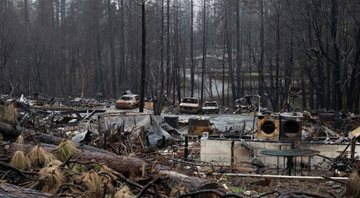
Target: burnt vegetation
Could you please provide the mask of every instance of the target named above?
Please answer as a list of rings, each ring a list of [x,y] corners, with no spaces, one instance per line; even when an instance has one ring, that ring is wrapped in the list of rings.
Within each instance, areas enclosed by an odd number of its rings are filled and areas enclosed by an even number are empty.
[[[359,157],[356,153],[360,134],[360,2],[355,0],[110,0],[0,0],[0,196],[23,197],[252,197],[360,197]],[[319,151],[301,155],[308,157],[308,164],[287,158],[288,177],[273,175],[263,177],[259,174],[274,172],[260,160],[259,153],[265,155],[248,143],[255,137],[255,142],[275,142],[280,149],[290,147],[290,151],[304,151],[305,143],[333,144],[345,146],[336,157],[323,155]],[[229,157],[229,166],[217,161],[200,161],[201,138],[207,140],[210,136],[227,141],[231,139],[229,148],[206,147],[212,151],[224,149],[217,159]],[[314,173],[305,180],[296,177],[296,165]],[[180,113],[205,114],[210,118],[189,117]],[[230,126],[231,119],[241,114],[243,121]],[[214,120],[223,122],[224,130],[214,127]],[[315,156],[323,161],[311,164],[311,158]],[[245,156],[233,156],[241,150],[245,150]],[[238,161],[248,155],[252,158],[246,162]],[[202,150],[205,157],[214,157]],[[180,120],[178,116],[186,117],[186,121]],[[290,176],[294,166],[295,177]]]

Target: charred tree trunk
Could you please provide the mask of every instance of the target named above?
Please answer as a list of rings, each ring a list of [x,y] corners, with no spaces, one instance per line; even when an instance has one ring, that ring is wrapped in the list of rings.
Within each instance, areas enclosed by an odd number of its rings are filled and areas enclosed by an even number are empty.
[[[281,92],[280,91],[280,52],[281,48],[280,41],[280,5],[279,0],[277,0],[276,5],[277,3],[276,8],[277,13],[276,16],[276,58],[275,79],[276,83],[275,88],[276,86],[275,99],[275,107],[274,111],[279,111],[279,97]]]
[[[167,94],[169,97],[171,85],[170,70],[170,0],[167,0],[167,44],[166,49],[167,49],[166,70],[166,88]]]
[[[30,33],[30,24],[29,9],[29,5],[28,0],[24,0],[24,12],[25,22],[26,30],[25,28],[26,32],[26,35],[28,38],[28,34]]]
[[[125,70],[125,13],[124,15],[125,9],[124,4],[124,0],[118,0],[118,5],[122,6],[118,9],[120,9],[120,32],[119,37],[120,43],[120,47],[119,54],[120,52],[119,70],[119,74],[118,76],[120,80],[120,90],[123,91],[125,90],[125,82],[126,84],[125,75],[126,77]]]
[[[55,26],[57,29],[60,25],[60,2],[59,0],[55,0]]]
[[[207,50],[207,46],[206,31],[206,0],[203,0],[203,52],[202,63],[201,80],[201,94],[200,101],[202,105],[204,101],[204,80],[205,70]]]
[[[225,65],[226,57],[225,59],[226,51],[226,36],[224,32],[223,34],[223,42],[222,53],[223,51],[222,58],[222,103],[221,103],[223,108],[225,105],[225,80],[226,76],[225,71]],[[226,29],[226,25],[224,23],[224,29]]]
[[[264,31],[265,33],[264,24],[264,5],[263,0],[261,0],[260,3],[260,59],[259,61],[257,71],[258,69],[258,93],[262,98],[264,95],[264,89],[263,74],[264,56]]]
[[[360,77],[356,77],[357,74],[358,76],[359,70],[360,50],[360,27],[358,27],[357,32],[357,36],[355,41],[356,45],[355,47],[356,51],[352,67],[350,78],[350,85],[348,86],[347,103],[347,109],[355,113],[359,113],[359,101]]]
[[[159,101],[155,101],[158,103],[155,103],[155,115],[159,115],[161,114],[161,110],[165,99],[164,96],[164,61],[164,0],[161,0],[161,24],[160,43],[160,71],[161,79],[160,90],[160,94]]]
[[[140,97],[139,112],[143,112],[144,108],[145,87],[146,77],[145,73],[146,65],[146,19],[145,4],[145,0],[142,0],[141,11],[142,9],[142,40],[141,67],[141,82]]]
[[[230,105],[233,106],[233,102],[235,101],[236,96],[235,85],[233,69],[232,58],[232,42],[231,23],[231,1],[227,1],[226,12],[226,17],[225,21],[226,25],[226,31],[227,45],[228,63],[228,71],[229,79],[228,79],[230,83],[228,86],[231,86],[231,90],[232,98]]]
[[[61,13],[61,23],[63,26],[65,22],[66,10],[66,0],[61,0],[61,9],[60,7],[61,11],[60,9]]]
[[[174,4],[175,8],[174,9],[175,14],[174,21],[175,19],[174,30],[174,48],[175,55],[174,66],[176,75],[175,76],[176,80],[175,78],[176,84],[175,82],[176,87],[177,99],[179,104],[180,104],[181,98],[181,80],[180,75],[181,77],[180,66],[180,56],[179,49],[180,45],[179,30],[179,10],[178,0]]]
[[[116,73],[115,56],[114,41],[114,37],[113,18],[112,9],[111,0],[108,0],[107,2],[108,16],[108,24],[109,38],[110,55],[111,74],[112,93],[111,94],[113,98],[116,98],[117,96],[117,88],[118,90],[117,84]]]
[[[333,107],[338,111],[342,109],[342,92],[340,79],[341,73],[341,67],[339,47],[337,43],[338,20],[339,8],[339,6],[337,0],[332,0],[331,3],[331,28],[332,42],[334,54],[334,65],[332,73],[333,76],[332,87],[334,101],[333,102]]]
[[[240,97],[242,94],[242,86],[241,82],[242,82],[241,76],[242,72],[241,67],[242,69],[242,34],[240,28],[240,1],[236,1],[236,59],[237,63],[236,68],[236,94],[235,98],[240,98]]]
[[[290,91],[291,87],[292,79],[294,64],[294,49],[293,51],[294,45],[294,39],[293,37],[294,33],[294,29],[293,25],[294,21],[294,17],[292,17],[292,24],[290,28],[291,35],[290,38],[290,45],[288,49],[289,54],[288,55],[289,59],[288,60],[288,64],[286,64],[285,71],[285,76],[284,74],[285,80],[285,84],[284,89],[285,87],[284,93],[285,105],[284,110],[288,111],[289,112],[291,111],[290,96]]]
[[[305,110],[307,110],[307,95],[306,91],[307,92],[305,80],[305,76],[303,68],[301,68],[301,85],[302,101],[302,108],[303,112]]]
[[[248,71],[249,75],[249,90],[251,94],[253,94],[252,91],[253,93],[253,89],[252,82],[253,82],[252,75],[252,53],[251,49],[252,41],[251,35],[252,37],[252,30],[251,26],[252,28],[251,22],[248,23],[248,29],[249,27],[248,32],[248,59],[249,73]]]
[[[103,92],[105,91],[104,88],[103,74],[102,61],[102,53],[100,37],[99,19],[97,17],[96,22],[96,84],[95,82],[96,86],[97,92]]]
[[[191,83],[191,97],[194,97],[194,93],[195,75],[195,71],[194,54],[194,43],[193,39],[194,33],[193,26],[194,14],[194,10],[193,6],[194,6],[193,0],[191,0],[191,16],[190,27],[191,25],[190,32],[190,69],[191,75],[190,73]]]

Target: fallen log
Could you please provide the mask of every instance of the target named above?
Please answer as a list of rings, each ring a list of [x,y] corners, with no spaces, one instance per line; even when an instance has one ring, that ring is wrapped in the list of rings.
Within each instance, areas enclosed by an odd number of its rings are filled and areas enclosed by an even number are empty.
[[[15,138],[19,135],[16,135],[16,132],[15,132],[13,127],[11,127],[13,126],[4,122],[0,122],[0,132],[3,136],[4,137],[15,137]]]
[[[24,131],[23,135],[24,133],[25,137],[27,135],[31,135],[32,138],[29,139],[31,139],[35,142],[44,145],[48,145],[51,147],[50,145],[57,145],[61,143],[64,139],[59,137],[54,136],[49,134],[41,133],[37,133],[33,131],[27,129],[22,131]],[[81,150],[85,150],[91,152],[95,152],[107,154],[111,155],[115,155],[115,154],[106,150],[101,149],[91,146],[83,144],[79,144],[78,143],[77,148]]]
[[[64,138],[57,137],[53,135],[42,133],[36,132],[32,130],[27,129],[22,127],[16,127],[16,133],[13,134],[17,136],[15,138],[19,135],[21,134],[25,136],[26,137],[30,137],[34,142],[41,143],[54,144],[56,145],[60,143],[63,139]]]
[[[54,196],[51,194],[42,192],[27,188],[25,188],[7,183],[0,183],[0,197],[16,198],[31,197],[46,198]]]
[[[200,189],[200,187],[208,183],[208,180],[207,180],[203,178],[188,176],[174,171],[162,170],[158,172],[163,178],[168,178],[169,181],[168,184],[171,187],[182,187],[180,186],[187,187],[185,188],[189,191],[192,191]]]
[[[110,155],[103,153],[93,152],[89,152],[85,149],[83,152],[76,155],[75,156],[76,159],[82,161],[95,161],[99,163],[102,163],[113,169],[118,172],[128,177],[131,175],[136,176],[140,176],[143,165],[146,164],[144,161],[138,158],[131,157],[125,156]]]
[[[41,133],[21,127],[16,127],[16,130],[10,125],[6,123],[2,122],[0,122],[0,133],[5,137],[7,137],[7,139],[11,138],[15,139],[16,138],[20,135],[22,134],[23,136],[27,137],[36,143],[48,144],[53,145],[57,145],[61,143],[64,139],[59,137],[54,136],[49,134]],[[102,153],[110,154],[112,153],[105,150],[86,145],[79,145],[79,149],[85,150]]]
[[[57,143],[61,142],[62,139],[48,134],[38,133],[34,132],[36,131],[31,130],[21,127],[18,126],[15,128],[11,125],[7,123],[3,122],[0,122],[0,132],[3,136],[4,138],[9,139],[14,139],[18,137],[18,136],[22,134],[25,136],[34,136],[36,140],[35,141],[53,144],[57,144]]]
[[[112,153],[106,151],[100,152],[89,151],[84,149],[78,149],[78,151],[73,155],[72,159],[81,162],[94,162],[104,164],[118,172],[128,178],[132,176],[138,177],[141,175],[143,166],[147,163],[141,159],[135,157],[121,156],[116,155]],[[161,179],[161,183],[165,185],[175,193],[177,192],[181,192],[181,189],[186,189],[187,192],[196,191],[200,189],[215,189],[222,188],[217,185],[211,182],[209,184],[209,180],[202,178],[184,175],[177,172],[168,170],[164,170],[164,167],[159,166],[155,166],[155,171]],[[0,141],[0,154],[9,155],[14,152],[19,148],[19,145],[15,143],[10,144],[5,144],[5,142]],[[42,147],[49,152],[53,151],[56,147],[55,145],[45,144],[41,144]],[[28,154],[33,147],[33,145],[26,144],[22,145],[23,151]]]
[[[196,192],[200,190],[210,190],[203,193],[207,196],[216,195],[215,191],[225,193],[225,189],[214,182],[208,180],[208,179],[190,176],[185,175],[174,171],[169,170],[169,167],[164,167],[159,164],[152,167],[156,177],[156,178],[145,186],[139,184],[131,181],[131,178],[140,178],[144,165],[148,165],[143,160],[135,157],[119,156],[104,150],[100,152],[89,151],[85,149],[79,149],[71,158],[71,163],[77,162],[90,163],[99,163],[104,164],[110,168],[121,174],[116,174],[120,179],[134,186],[140,190],[138,197],[147,194],[154,194],[155,192],[149,189],[155,183],[163,187],[171,197],[182,195],[191,192]],[[0,154],[10,155],[19,148],[19,144],[13,143],[8,145],[6,142],[0,141]],[[41,144],[42,147],[49,152],[53,151],[56,147],[55,145],[45,144]],[[25,153],[28,153],[34,146],[29,144],[25,144],[21,146]],[[68,160],[63,163],[68,165],[69,160]]]
[[[219,197],[223,198],[227,197],[236,198],[246,198],[243,196],[238,194],[232,193],[227,193],[225,194],[217,190],[211,189],[206,189],[204,190],[200,190],[192,192],[187,192],[178,196],[177,198],[197,197]]]
[[[144,164],[146,162],[138,158],[125,156],[119,156],[107,151],[99,149],[93,148],[90,151],[83,147],[80,147],[74,154],[71,158],[77,160],[80,162],[87,162],[91,161],[99,163],[104,164],[118,172],[126,176],[132,175],[137,176],[141,175],[141,171]],[[10,156],[13,153],[18,149],[20,145],[15,143],[10,144],[6,144],[6,142],[0,141],[0,154],[6,155]],[[40,144],[46,151],[51,152],[56,148],[56,145],[46,144]],[[21,146],[25,153],[29,153],[34,146],[35,145],[25,144]]]
[[[187,194],[187,192],[196,192],[200,190],[206,190],[202,193],[204,193],[204,197],[216,197],[216,195],[218,195],[218,191],[219,192],[223,193],[224,189],[215,182],[216,181],[212,182],[206,179],[197,177],[189,176],[173,171],[164,170],[160,170],[158,173],[162,180],[161,182],[163,186],[165,186],[170,189],[171,189],[170,196],[170,197],[174,197],[181,196],[184,194]]]

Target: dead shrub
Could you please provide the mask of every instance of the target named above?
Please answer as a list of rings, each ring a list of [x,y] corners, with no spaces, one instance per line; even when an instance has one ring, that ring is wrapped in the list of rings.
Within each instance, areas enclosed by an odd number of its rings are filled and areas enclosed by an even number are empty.
[[[0,107],[0,121],[2,121],[12,125],[15,125],[17,120],[18,114],[17,110],[14,105],[15,104],[7,104],[9,105],[1,106]]]
[[[88,196],[95,197],[100,197],[102,194],[102,188],[103,184],[101,178],[95,171],[91,170],[91,171],[84,173],[81,178],[81,182],[86,186],[87,190]]]
[[[55,156],[44,149],[39,145],[33,147],[28,156],[33,167],[36,167],[41,168],[46,166],[52,161],[56,159]]]
[[[23,151],[16,151],[12,157],[10,161],[10,165],[16,168],[21,170],[25,170],[28,166],[29,168],[29,160],[27,156],[25,155]]]
[[[67,160],[70,156],[74,155],[78,151],[76,147],[75,143],[70,140],[63,140],[57,147],[57,148],[53,151],[55,155],[56,155],[59,160],[63,161]]]
[[[114,197],[117,198],[131,198],[135,197],[134,194],[133,194],[128,186],[125,186],[123,187],[119,190],[116,192]]]

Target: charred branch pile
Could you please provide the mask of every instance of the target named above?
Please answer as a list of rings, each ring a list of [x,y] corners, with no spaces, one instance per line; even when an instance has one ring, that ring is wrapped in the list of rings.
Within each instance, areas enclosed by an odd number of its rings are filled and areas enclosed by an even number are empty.
[[[210,182],[206,179],[189,176],[172,171],[170,167],[165,170],[161,170],[160,166],[154,166],[136,157],[119,156],[109,152],[96,149],[90,151],[84,148],[78,148],[68,140],[64,141],[57,146],[45,144],[43,145],[33,145],[23,142],[23,137],[20,135],[16,143],[1,142],[1,156],[8,156],[12,159],[4,158],[0,164],[0,171],[2,175],[2,179],[8,183],[30,188],[49,193],[63,195],[80,195],[85,194],[90,197],[97,197],[107,195],[112,196],[121,193],[125,193],[131,195],[152,195],[156,194],[166,196],[182,195],[182,188],[189,192],[201,189],[206,184]],[[215,183],[211,189],[222,190],[223,195],[225,191]]]
[[[187,175],[185,171],[175,172],[176,168],[164,156],[152,153],[156,148],[170,145],[182,138],[175,129],[167,127],[168,132],[159,124],[157,118],[150,116],[140,120],[134,117],[134,124],[128,125],[126,120],[119,125],[109,124],[96,127],[89,127],[89,120],[83,119],[77,122],[75,126],[71,124],[70,119],[64,119],[64,112],[71,111],[67,115],[76,115],[74,109],[63,108],[58,110],[53,107],[28,105],[23,102],[10,101],[1,104],[0,139],[0,173],[1,177],[0,184],[1,188],[0,194],[9,197],[22,197],[26,196],[33,197],[68,196],[102,197],[106,196],[125,197],[169,197],[189,195],[193,194],[212,195],[220,197],[225,196],[228,191],[214,180]],[[86,130],[76,134],[69,132],[70,128],[77,127],[81,129],[83,122],[87,123]],[[97,124],[97,120],[92,119],[93,124]],[[142,121],[148,124],[135,124]],[[124,119],[128,119],[127,115]]]

